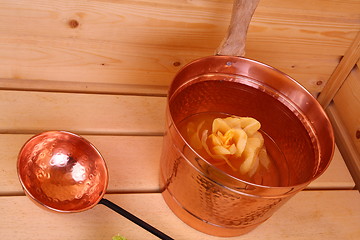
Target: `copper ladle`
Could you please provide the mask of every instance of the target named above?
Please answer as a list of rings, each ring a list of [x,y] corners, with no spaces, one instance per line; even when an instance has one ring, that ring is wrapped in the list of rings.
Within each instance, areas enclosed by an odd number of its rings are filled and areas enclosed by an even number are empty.
[[[162,239],[168,240],[173,239],[107,199],[103,198],[108,184],[108,173],[105,161],[98,150],[87,140],[73,133],[62,131],[47,131],[34,136],[27,141],[22,148],[19,154],[17,164],[18,176],[26,194],[36,203],[48,209],[59,212],[79,212],[87,210],[98,204],[103,204],[136,224]]]

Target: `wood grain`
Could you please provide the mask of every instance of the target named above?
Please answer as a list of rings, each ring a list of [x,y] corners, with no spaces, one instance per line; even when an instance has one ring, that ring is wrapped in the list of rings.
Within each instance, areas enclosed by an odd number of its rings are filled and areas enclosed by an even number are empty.
[[[177,3],[170,3],[166,1],[139,1],[135,2],[103,1],[24,1],[14,2],[6,0],[3,4],[0,17],[0,28],[9,34],[1,36],[1,50],[4,63],[14,66],[4,66],[2,78],[94,82],[102,82],[123,84],[168,85],[174,72],[180,68],[173,63],[184,64],[192,59],[209,54],[209,47],[203,43],[213,44],[212,52],[215,48],[215,41],[208,38],[214,35],[219,35],[219,31],[226,20],[220,14],[225,4],[218,1],[213,2]],[[78,26],[74,28],[68,24],[72,21],[76,21]]]
[[[232,0],[216,0],[174,1],[170,2],[165,0],[119,1],[104,0],[100,1],[41,0],[29,1],[23,0],[15,1],[5,0],[0,2],[0,31],[5,34],[0,35],[0,77],[8,89],[17,88],[23,80],[30,82],[23,87],[38,88],[39,81],[64,82],[66,92],[71,86],[71,82],[90,83],[104,83],[136,86],[127,90],[138,92],[147,90],[142,85],[166,87],[180,67],[194,59],[213,54],[225,34],[230,18]],[[359,1],[297,0],[284,2],[279,0],[266,0],[260,2],[250,25],[246,47],[247,57],[267,63],[291,75],[312,92],[316,93],[320,92],[339,60],[354,39],[360,24]],[[98,91],[111,92],[111,88],[103,88]],[[58,90],[59,85],[55,83],[54,89]],[[140,91],[135,89],[140,85]]]
[[[360,230],[356,223],[360,221],[360,194],[356,191],[309,191],[299,193],[274,214],[270,219],[248,234],[232,238],[241,240],[266,239],[270,240],[287,239],[311,239],[318,240],[322,239],[335,240],[339,239],[356,240],[360,234]],[[131,240],[150,239],[158,239],[144,230],[103,206],[97,206],[86,212],[71,214],[62,214],[46,211],[36,206],[26,197],[0,197],[0,210],[2,214],[0,221],[0,231],[3,239],[35,239],[39,240],[46,239],[76,239],[80,240],[97,239],[109,240],[115,235],[120,234]],[[118,194],[104,196],[176,239],[182,240],[189,239],[207,240],[224,239],[203,234],[187,226],[172,213],[164,202],[160,194]]]

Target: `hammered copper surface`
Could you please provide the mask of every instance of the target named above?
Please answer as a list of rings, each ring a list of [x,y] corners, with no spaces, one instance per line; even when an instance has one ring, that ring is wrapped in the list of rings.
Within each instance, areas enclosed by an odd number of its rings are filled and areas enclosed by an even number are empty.
[[[61,212],[77,212],[86,210],[92,207],[98,203],[105,193],[108,182],[108,175],[105,163],[101,155],[92,144],[85,139],[72,133],[61,131],[50,131],[39,134],[33,137],[25,143],[19,154],[17,166],[19,179],[27,195],[31,197],[34,201],[49,209]]]
[[[163,193],[164,199],[176,215],[192,227],[209,234],[221,236],[236,236],[247,232],[266,220],[284,203],[296,193],[304,188],[312,181],[322,174],[329,164],[332,158],[334,147],[334,138],[332,128],[326,114],[316,100],[297,82],[281,72],[267,65],[241,57],[217,56],[212,56],[197,60],[183,68],[174,79],[168,95],[167,126],[161,160],[161,169],[162,179],[165,189]],[[267,133],[275,142],[284,155],[286,160],[274,159],[276,165],[281,168],[284,186],[274,187],[257,185],[237,179],[217,169],[196,153],[183,138],[178,129],[179,124],[186,118],[194,114],[204,112],[219,112],[233,115],[254,117],[261,122],[263,131]]]

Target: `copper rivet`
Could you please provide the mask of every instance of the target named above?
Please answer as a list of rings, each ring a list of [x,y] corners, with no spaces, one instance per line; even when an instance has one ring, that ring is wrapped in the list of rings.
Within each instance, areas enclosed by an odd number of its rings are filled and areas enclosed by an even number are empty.
[[[181,63],[177,61],[173,63],[173,66],[177,67],[181,65]]]
[[[356,133],[356,138],[359,139],[360,139],[360,130],[357,130]]]
[[[77,20],[71,19],[73,20],[69,20],[68,24],[70,27],[71,28],[77,28],[79,26],[79,22]]]
[[[318,81],[317,80],[316,85],[322,85],[323,83],[323,81]]]

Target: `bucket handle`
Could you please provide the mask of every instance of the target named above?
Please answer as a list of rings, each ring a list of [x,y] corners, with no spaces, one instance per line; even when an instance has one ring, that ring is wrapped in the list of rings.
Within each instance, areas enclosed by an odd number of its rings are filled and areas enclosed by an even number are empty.
[[[245,44],[247,32],[251,19],[260,0],[234,0],[231,19],[229,27],[227,33],[225,37],[216,51],[216,55],[235,56],[244,56],[245,52]]]

